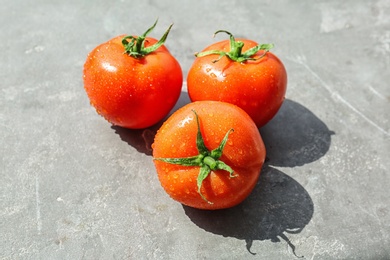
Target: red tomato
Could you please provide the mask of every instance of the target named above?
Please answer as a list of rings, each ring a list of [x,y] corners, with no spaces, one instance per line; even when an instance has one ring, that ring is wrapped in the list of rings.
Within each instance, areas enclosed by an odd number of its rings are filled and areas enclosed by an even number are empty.
[[[212,100],[228,102],[237,105],[246,111],[254,121],[258,127],[263,126],[273,118],[283,103],[285,96],[287,84],[287,74],[284,66],[280,60],[268,50],[274,45],[259,45],[253,41],[239,38],[237,42],[230,33],[225,31],[218,31],[230,34],[230,40],[225,40],[211,45],[199,53],[188,73],[187,82],[188,91],[191,101]]]
[[[131,36],[124,37],[124,35],[116,37],[98,46],[88,54],[84,67],[84,86],[92,105],[96,108],[97,112],[114,125],[135,129],[148,127],[155,124],[164,118],[174,106],[180,95],[183,79],[182,71],[180,65],[163,44],[171,27],[167,31],[160,41],[146,36],[155,26],[157,22],[146,33],[139,37]]]
[[[155,166],[162,186],[173,199],[191,207],[210,210],[233,207],[243,201],[251,192],[257,183],[265,157],[265,148],[257,127],[247,113],[235,105],[223,102],[213,101],[201,101],[190,103],[173,113],[157,132],[152,148]]]

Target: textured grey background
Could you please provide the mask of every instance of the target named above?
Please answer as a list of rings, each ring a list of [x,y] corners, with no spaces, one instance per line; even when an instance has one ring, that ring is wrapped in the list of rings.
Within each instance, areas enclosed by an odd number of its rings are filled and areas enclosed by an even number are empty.
[[[2,0],[0,7],[0,130],[0,259],[295,259],[297,255],[309,259],[390,259],[390,144],[389,137],[390,87],[390,2],[386,0],[308,1],[267,0],[263,1],[178,1],[114,1]],[[97,45],[119,34],[141,34],[158,18],[160,22],[151,36],[160,37],[171,22],[175,23],[166,45],[181,63],[185,78],[194,58],[193,53],[218,40],[227,38],[219,35],[213,40],[212,33],[219,29],[229,30],[237,36],[250,38],[263,43],[273,42],[276,46],[273,51],[284,62],[289,76],[287,100],[275,119],[261,130],[268,152],[268,161],[263,170],[261,179],[252,195],[238,207],[220,212],[205,212],[185,207],[169,199],[160,186],[152,162],[150,147],[156,127],[144,130],[132,131],[114,127],[99,117],[89,104],[82,83],[82,67],[88,52]],[[184,85],[183,94],[176,108],[188,102]]]

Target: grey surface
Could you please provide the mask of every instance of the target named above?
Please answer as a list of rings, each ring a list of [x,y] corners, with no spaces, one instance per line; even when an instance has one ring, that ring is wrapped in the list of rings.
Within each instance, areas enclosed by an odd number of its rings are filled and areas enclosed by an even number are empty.
[[[294,259],[302,255],[306,259],[390,259],[390,164],[389,126],[390,98],[390,2],[386,0],[308,1],[103,1],[2,0],[0,7],[1,62],[0,67],[0,157],[0,259]],[[238,36],[251,38],[262,43],[274,42],[276,46],[273,51],[285,63],[289,78],[286,102],[278,114],[261,132],[268,150],[268,161],[263,170],[261,179],[252,195],[239,207],[219,212],[205,212],[185,207],[171,200],[160,187],[152,162],[149,146],[156,128],[134,131],[113,127],[97,114],[89,104],[82,82],[82,67],[88,52],[98,44],[122,33],[135,34],[143,33],[158,16],[160,21],[152,36],[160,37],[171,22],[175,23],[166,45],[180,62],[185,78],[194,58],[193,53],[224,37],[211,38],[216,29],[226,29]],[[188,102],[185,86],[177,108]]]

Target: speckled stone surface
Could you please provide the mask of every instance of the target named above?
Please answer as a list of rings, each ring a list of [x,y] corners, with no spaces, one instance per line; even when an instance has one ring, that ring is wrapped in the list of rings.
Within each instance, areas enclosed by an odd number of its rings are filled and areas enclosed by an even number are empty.
[[[386,0],[308,1],[267,0],[263,1],[125,1],[95,1],[3,0],[0,6],[0,130],[0,259],[294,259],[302,256],[306,259],[390,259],[390,85],[390,2]],[[267,161],[258,184],[249,198],[236,208],[216,212],[200,211],[185,207],[169,198],[161,188],[153,166],[150,147],[157,126],[142,130],[128,130],[112,126],[95,113],[83,89],[82,69],[87,53],[100,43],[120,34],[141,34],[158,18],[160,22],[151,35],[157,38],[162,35],[170,23],[174,24],[166,45],[181,64],[185,78],[194,58],[193,53],[224,37],[211,38],[215,30],[225,29],[240,37],[246,37],[263,43],[274,42],[273,52],[285,63],[289,78],[286,101],[276,117],[260,130],[267,148]],[[182,95],[175,109],[189,102],[184,83]]]

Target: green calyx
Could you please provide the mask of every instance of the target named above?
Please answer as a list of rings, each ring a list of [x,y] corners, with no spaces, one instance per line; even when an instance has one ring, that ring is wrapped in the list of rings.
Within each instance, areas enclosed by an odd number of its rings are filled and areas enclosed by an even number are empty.
[[[200,171],[197,178],[197,184],[198,192],[203,199],[210,204],[213,204],[205,198],[201,192],[201,187],[203,182],[207,177],[211,171],[222,170],[228,171],[231,177],[236,177],[232,168],[219,159],[222,155],[222,153],[228,139],[229,134],[235,130],[231,129],[228,131],[219,145],[216,149],[210,151],[204,144],[204,139],[201,133],[199,119],[197,113],[193,110],[195,115],[198,128],[197,135],[196,143],[199,154],[195,156],[188,157],[182,158],[154,158],[157,160],[172,164],[180,165],[185,166],[200,166]]]
[[[124,53],[135,58],[141,58],[147,55],[156,50],[164,44],[171,29],[173,25],[174,24],[171,24],[160,40],[156,43],[155,44],[145,48],[144,45],[145,39],[146,37],[155,27],[157,25],[158,19],[157,19],[153,26],[148,29],[145,33],[140,36],[136,37],[130,35],[126,36],[122,39],[122,44],[125,48],[125,52]]]
[[[261,58],[265,56],[267,52],[274,47],[274,44],[261,44],[254,47],[242,53],[242,49],[245,44],[241,41],[236,41],[234,37],[230,32],[223,30],[219,30],[214,33],[214,38],[216,34],[222,32],[227,33],[230,37],[230,51],[226,52],[219,50],[213,50],[197,53],[194,55],[197,57],[201,57],[209,55],[215,55],[216,53],[220,57],[212,62],[214,63],[218,61],[223,57],[226,56],[230,59],[237,62],[244,62],[248,60],[256,60]],[[261,50],[264,50],[264,53],[259,57],[255,58],[251,57]]]

